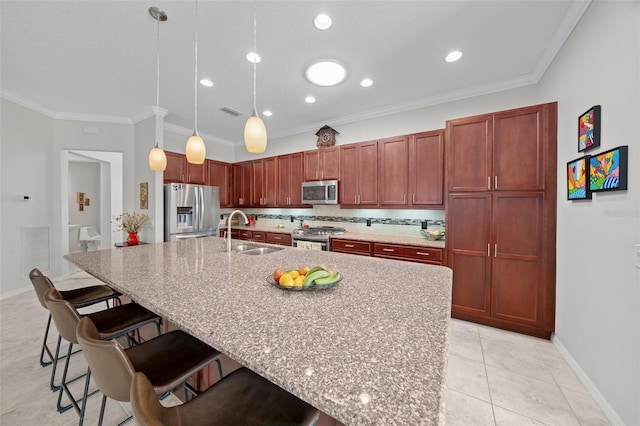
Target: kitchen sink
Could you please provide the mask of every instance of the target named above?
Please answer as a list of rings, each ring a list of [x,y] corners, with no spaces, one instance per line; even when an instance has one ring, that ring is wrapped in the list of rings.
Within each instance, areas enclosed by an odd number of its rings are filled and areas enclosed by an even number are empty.
[[[285,248],[281,247],[268,246],[259,244],[245,243],[241,243],[243,244],[238,244],[232,247],[232,250],[241,254],[252,255],[263,255],[282,250]]]

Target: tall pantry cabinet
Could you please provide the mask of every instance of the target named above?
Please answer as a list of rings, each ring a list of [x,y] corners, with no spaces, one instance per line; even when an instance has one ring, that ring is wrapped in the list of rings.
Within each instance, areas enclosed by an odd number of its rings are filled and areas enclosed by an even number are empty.
[[[446,246],[448,262],[454,273],[452,301],[452,316],[458,318],[546,338],[554,331],[555,317],[555,280],[557,103],[550,103],[449,121],[446,127],[446,147],[447,229]]]

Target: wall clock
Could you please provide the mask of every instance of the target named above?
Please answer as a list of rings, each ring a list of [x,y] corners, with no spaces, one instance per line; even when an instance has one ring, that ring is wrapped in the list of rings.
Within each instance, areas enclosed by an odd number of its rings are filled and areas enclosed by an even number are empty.
[[[340,133],[337,131],[326,125],[325,125],[316,132],[315,135],[318,136],[317,143],[317,148],[322,148],[333,147],[336,141],[335,139],[335,135]]]

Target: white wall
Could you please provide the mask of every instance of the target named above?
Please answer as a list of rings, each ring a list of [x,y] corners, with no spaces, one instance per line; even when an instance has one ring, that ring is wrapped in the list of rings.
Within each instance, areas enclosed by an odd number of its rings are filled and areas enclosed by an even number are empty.
[[[96,162],[89,162],[69,161],[69,183],[67,196],[69,212],[69,223],[84,226],[96,226],[99,232],[106,232],[100,229],[100,182],[101,176],[100,163]],[[90,206],[84,206],[82,211],[79,210],[76,196],[77,192],[84,192],[84,197],[90,199]]]
[[[592,388],[604,400],[607,413],[614,421],[631,425],[640,425],[640,283],[635,244],[640,242],[640,142],[638,138],[637,123],[640,116],[640,3],[624,1],[607,2],[595,1],[590,6],[538,86],[540,101],[558,100],[558,139],[557,302],[556,341],[570,356]],[[629,145],[629,175],[627,192],[594,193],[591,201],[566,201],[566,163],[581,156],[577,150],[577,117],[591,106],[602,105],[601,147],[588,153],[602,152],[620,145]]]

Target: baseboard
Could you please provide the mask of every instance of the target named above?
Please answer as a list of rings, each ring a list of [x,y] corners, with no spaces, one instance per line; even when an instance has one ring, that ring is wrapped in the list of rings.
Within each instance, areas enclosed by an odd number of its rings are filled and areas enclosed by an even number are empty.
[[[0,294],[0,300],[5,300],[23,293],[32,290],[33,286],[25,286],[11,291]]]
[[[608,418],[612,425],[617,426],[624,426],[625,424],[607,400],[601,393],[597,387],[590,379],[588,376],[571,355],[569,351],[564,346],[558,337],[554,333],[551,338],[551,341],[558,350],[587,389],[596,402]]]

